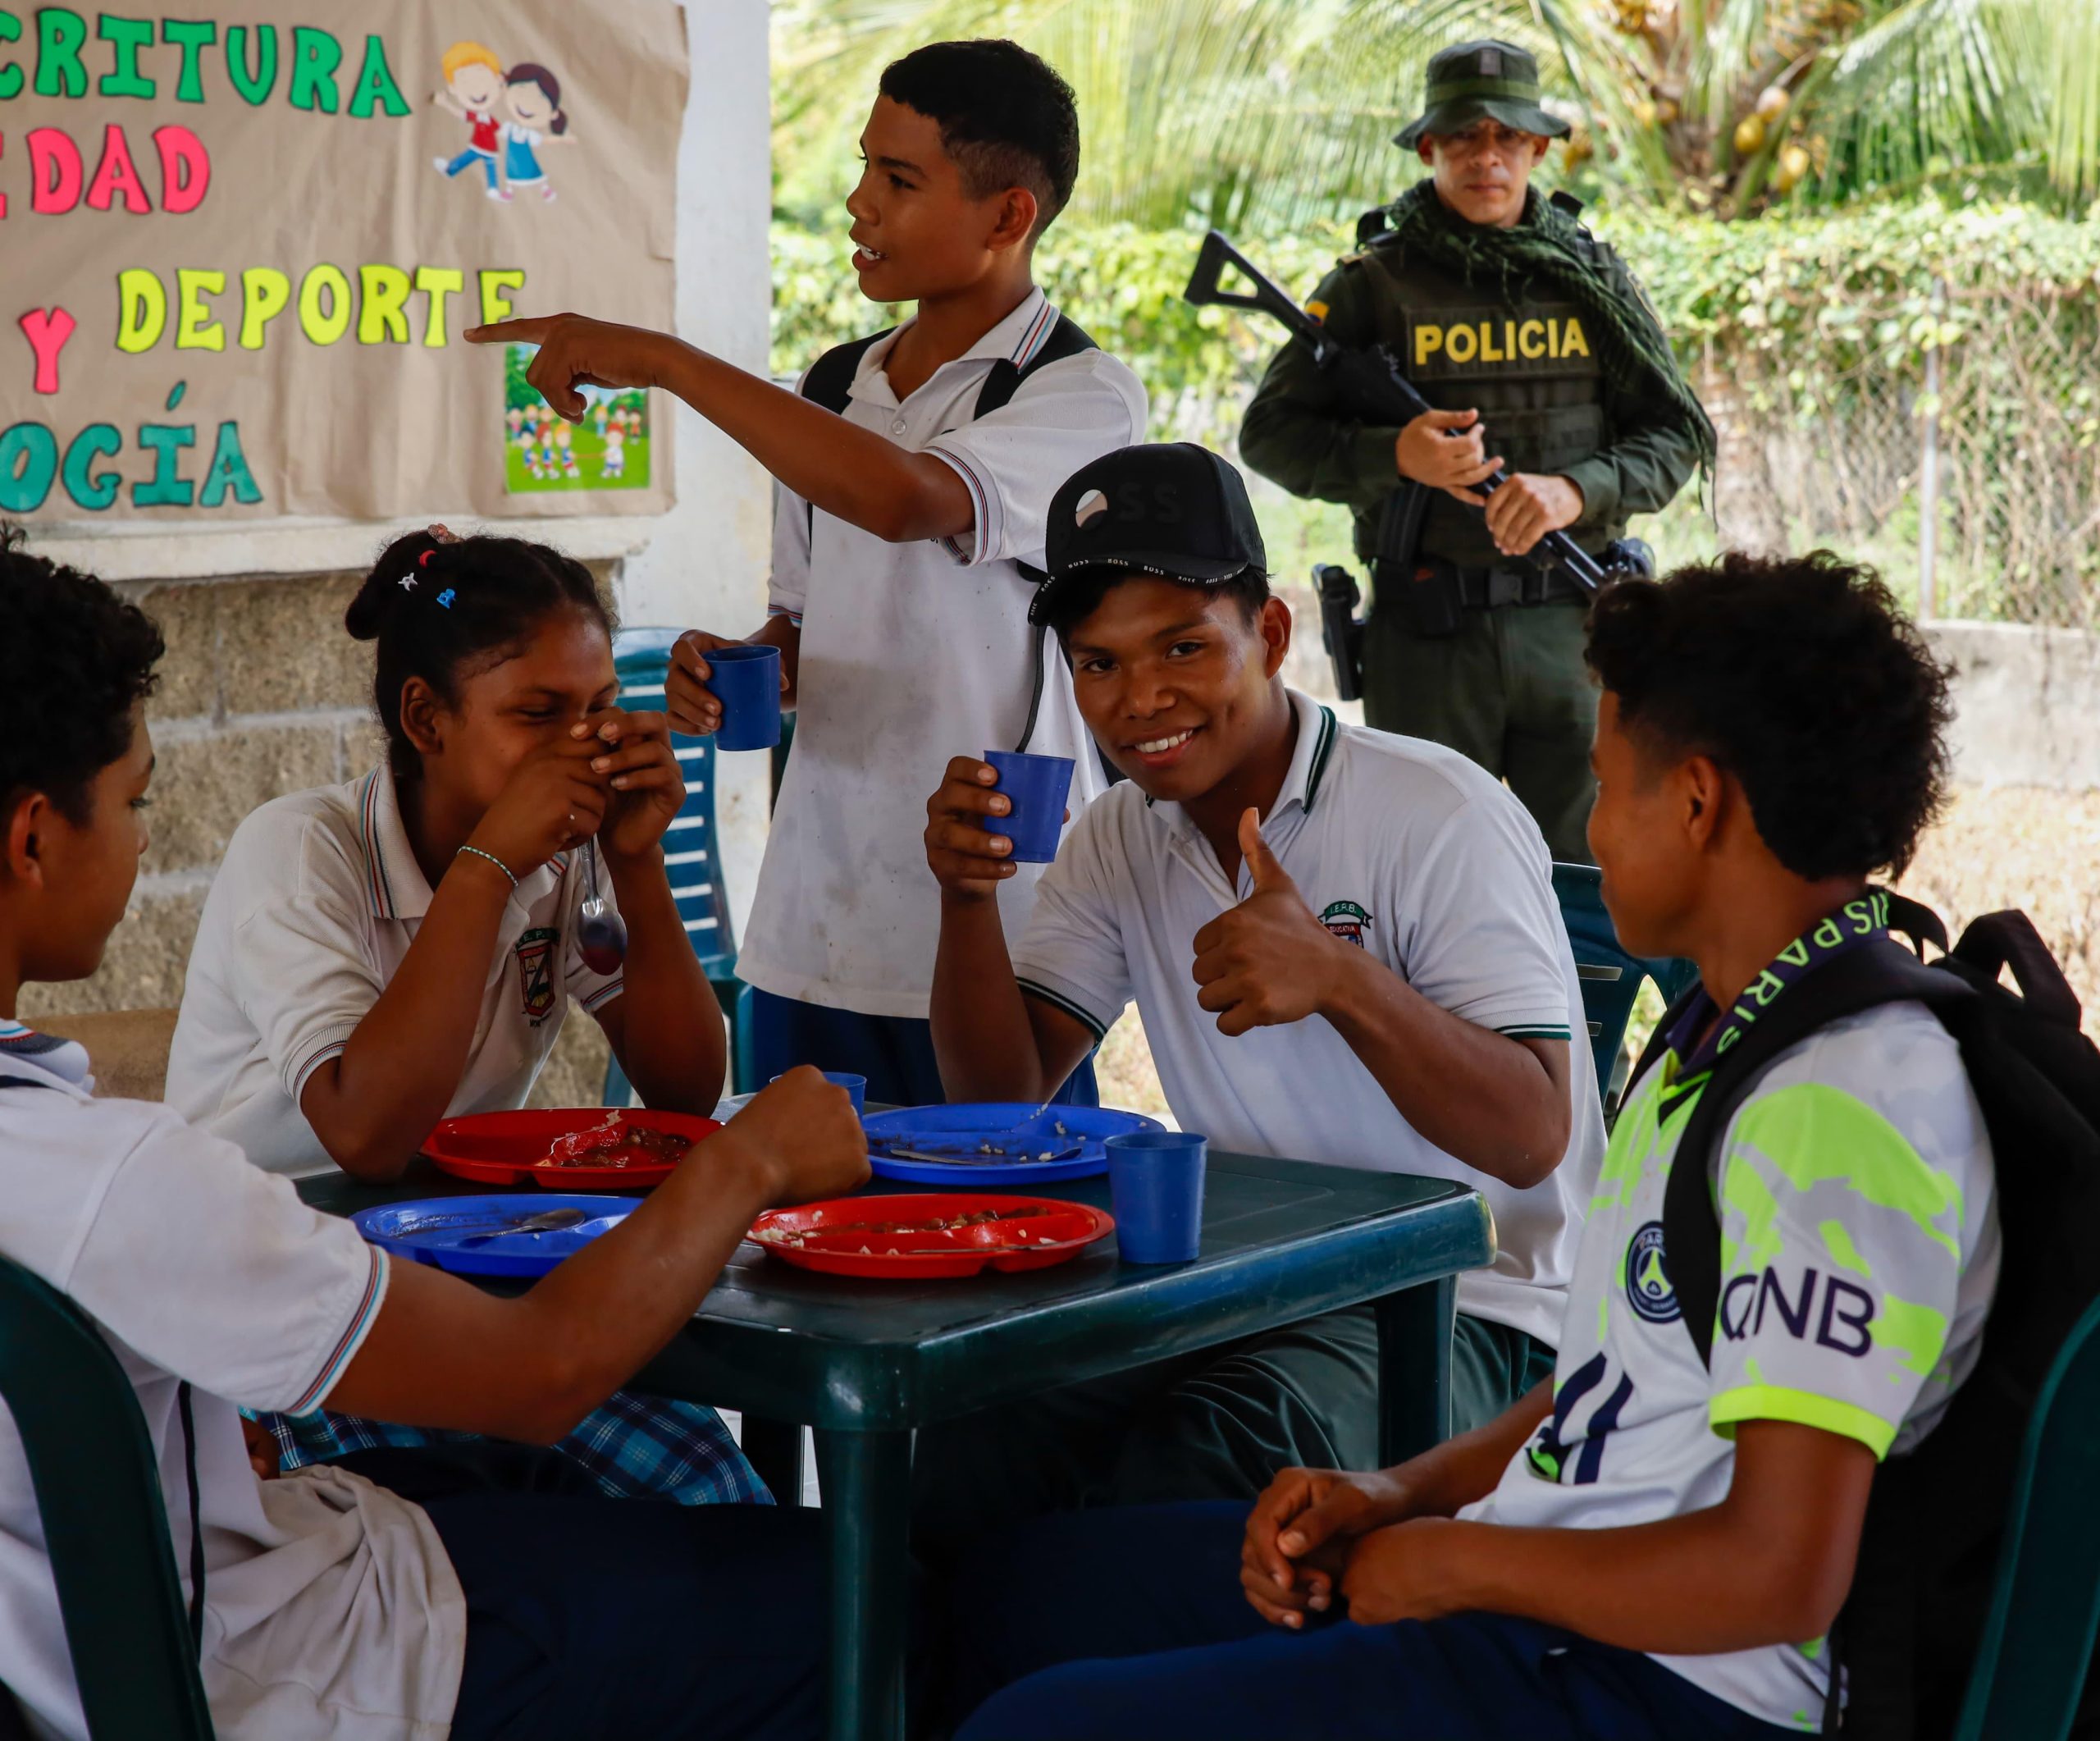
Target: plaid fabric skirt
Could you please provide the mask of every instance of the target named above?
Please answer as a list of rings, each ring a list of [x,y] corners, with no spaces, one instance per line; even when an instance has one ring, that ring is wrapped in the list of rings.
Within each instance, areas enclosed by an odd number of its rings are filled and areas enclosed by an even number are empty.
[[[619,1391],[553,1447],[574,1461],[610,1497],[669,1499],[681,1504],[773,1504],[774,1497],[744,1456],[717,1411],[707,1406]],[[363,1450],[469,1442],[479,1436],[447,1429],[419,1429],[322,1410],[298,1417],[268,1414],[258,1417],[277,1440],[287,1469]]]

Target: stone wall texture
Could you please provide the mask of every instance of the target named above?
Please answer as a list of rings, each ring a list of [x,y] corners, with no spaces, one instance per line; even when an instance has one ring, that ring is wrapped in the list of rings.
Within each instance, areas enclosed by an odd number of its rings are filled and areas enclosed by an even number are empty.
[[[98,973],[84,981],[25,989],[24,1020],[45,1016],[179,1005],[187,963],[206,892],[235,827],[263,802],[290,792],[351,779],[381,759],[382,740],[371,706],[371,646],[353,641],[342,627],[343,613],[363,576],[336,574],[171,583],[128,583],[119,588],[158,621],[168,647],[148,714],[158,758],[153,791],[150,843],[130,908]],[[580,1015],[568,1022],[534,1097],[540,1105],[596,1104],[608,1051],[596,1024]],[[591,564],[609,592],[615,564]]]

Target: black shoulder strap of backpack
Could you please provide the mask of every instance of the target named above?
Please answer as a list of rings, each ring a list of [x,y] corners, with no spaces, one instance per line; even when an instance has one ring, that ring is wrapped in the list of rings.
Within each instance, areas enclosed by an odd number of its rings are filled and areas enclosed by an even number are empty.
[[[1928,965],[1892,937],[1877,938],[1819,966],[1778,998],[1715,1066],[1677,1146],[1664,1195],[1663,1259],[1685,1323],[1703,1362],[1710,1363],[1720,1286],[1720,1231],[1711,1183],[1711,1154],[1730,1118],[1751,1093],[1769,1065],[1784,1052],[1834,1021],[1889,1003],[1915,999],[1939,1009],[1969,1001],[1975,993],[1956,975]]]
[[[1061,313],[1043,343],[1025,364],[1017,365],[1007,358],[996,361],[980,388],[973,414],[973,420],[979,420],[1008,404],[1023,382],[1043,367],[1098,348],[1096,343],[1080,327]]]
[[[837,414],[843,414],[851,400],[851,387],[863,354],[895,328],[891,328],[833,348],[822,354],[809,368],[799,389],[801,396]]]

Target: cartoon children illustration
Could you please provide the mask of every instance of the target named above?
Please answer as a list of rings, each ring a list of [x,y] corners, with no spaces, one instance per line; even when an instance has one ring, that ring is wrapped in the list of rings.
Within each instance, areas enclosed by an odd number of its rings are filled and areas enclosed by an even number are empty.
[[[536,457],[536,432],[533,424],[521,420],[514,437],[521,459],[532,478],[537,478],[544,475]]]
[[[575,143],[568,132],[568,118],[560,106],[561,87],[555,74],[537,63],[521,62],[509,72],[502,98],[504,151],[498,198],[510,199],[520,186],[538,186],[543,201],[552,201],[557,195],[538,160],[537,149],[546,144]]]
[[[573,432],[566,422],[555,425],[555,438],[560,464],[561,475],[568,478],[579,478],[581,473],[573,448]]]
[[[592,415],[595,430],[602,442],[606,435],[609,417],[609,408],[606,401],[601,399],[594,405]]]
[[[616,417],[605,433],[600,475],[607,478],[623,477],[625,433]]]
[[[555,437],[555,423],[550,418],[539,424],[539,463],[548,475],[559,475],[559,460],[556,449]]]
[[[441,65],[446,89],[433,94],[432,101],[470,123],[471,133],[468,148],[453,158],[435,158],[435,167],[449,177],[454,177],[478,162],[486,176],[486,191],[491,198],[500,197],[499,185],[500,105],[504,88],[501,62],[492,51],[476,42],[462,41],[454,43],[443,55]]]

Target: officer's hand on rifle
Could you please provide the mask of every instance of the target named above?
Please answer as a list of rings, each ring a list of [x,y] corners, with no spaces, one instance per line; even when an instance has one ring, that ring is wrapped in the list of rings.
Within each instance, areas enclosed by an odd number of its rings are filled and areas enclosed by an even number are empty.
[[[1585,500],[1581,489],[1564,476],[1514,473],[1486,500],[1486,524],[1498,548],[1507,555],[1521,556],[1528,553],[1546,533],[1571,526],[1581,517]]]
[[[1427,487],[1443,489],[1471,506],[1484,506],[1486,499],[1471,488],[1493,474],[1504,464],[1500,457],[1484,456],[1484,432],[1479,427],[1477,409],[1426,412],[1402,427],[1395,445],[1396,468],[1401,477]]]

